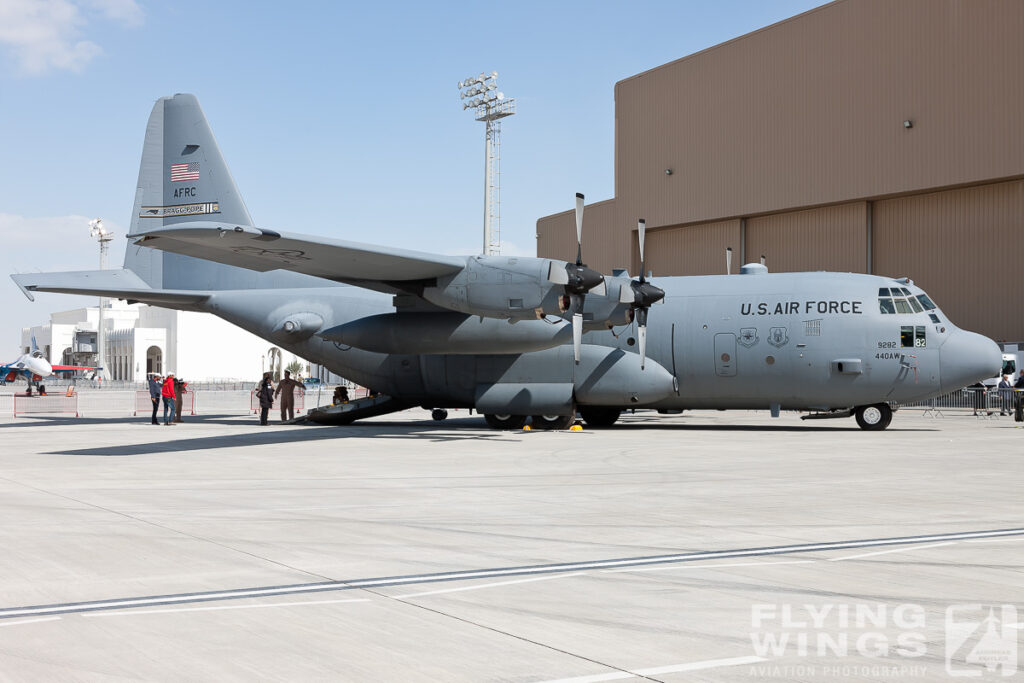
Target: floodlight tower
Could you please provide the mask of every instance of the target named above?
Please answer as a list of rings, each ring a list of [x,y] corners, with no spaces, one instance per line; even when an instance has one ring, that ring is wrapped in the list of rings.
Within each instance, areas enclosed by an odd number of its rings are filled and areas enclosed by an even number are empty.
[[[485,147],[485,195],[484,208],[483,255],[500,254],[500,155],[501,119],[515,114],[515,99],[506,99],[503,92],[497,91],[497,72],[493,71],[489,74],[482,73],[459,82],[460,97],[463,101],[463,109],[474,109],[476,121],[482,121],[486,124]]]
[[[90,236],[98,240],[100,248],[100,270],[106,269],[109,244],[113,237],[113,233],[105,228],[100,217],[89,221]],[[97,343],[98,350],[97,357],[97,365],[101,367],[100,374],[105,379],[109,379],[109,373],[106,366],[105,355],[105,342],[104,311],[107,299],[100,296],[98,314]]]

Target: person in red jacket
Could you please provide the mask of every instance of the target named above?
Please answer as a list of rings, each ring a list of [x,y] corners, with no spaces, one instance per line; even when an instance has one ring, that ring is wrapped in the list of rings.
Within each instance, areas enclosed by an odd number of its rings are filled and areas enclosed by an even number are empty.
[[[175,412],[175,396],[174,373],[168,373],[162,385],[162,393],[164,412],[164,425],[172,425]]]

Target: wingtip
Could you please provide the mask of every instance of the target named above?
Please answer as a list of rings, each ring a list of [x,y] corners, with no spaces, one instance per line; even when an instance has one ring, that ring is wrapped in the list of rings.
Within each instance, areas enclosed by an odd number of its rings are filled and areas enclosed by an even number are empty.
[[[34,297],[26,286],[21,283],[18,279],[17,274],[11,274],[10,276],[11,278],[30,302],[34,302],[35,301]]]

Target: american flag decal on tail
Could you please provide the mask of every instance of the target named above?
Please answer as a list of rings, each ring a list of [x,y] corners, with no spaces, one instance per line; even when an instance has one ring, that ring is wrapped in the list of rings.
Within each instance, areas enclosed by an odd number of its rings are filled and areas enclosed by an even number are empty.
[[[192,162],[190,163],[181,163],[171,164],[170,169],[170,176],[171,182],[195,181],[199,179],[199,170],[200,166],[199,162]]]

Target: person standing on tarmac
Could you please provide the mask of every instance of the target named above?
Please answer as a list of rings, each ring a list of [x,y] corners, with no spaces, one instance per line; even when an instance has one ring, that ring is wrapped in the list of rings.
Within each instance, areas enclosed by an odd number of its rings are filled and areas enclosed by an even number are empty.
[[[175,411],[174,422],[178,423],[182,423],[182,413],[186,383],[185,381],[175,377]]]
[[[157,373],[152,373],[149,378],[148,385],[151,401],[153,406],[152,411],[151,423],[158,426],[157,414],[160,404],[162,391],[161,382],[161,378]]]
[[[1010,382],[1010,375],[1004,374],[1001,380],[998,384],[998,390],[1000,398],[1000,416],[1004,416],[1008,414],[1012,411],[1012,403],[1013,387]]]
[[[294,389],[301,386],[305,391],[305,386],[302,382],[291,379],[291,372],[285,369],[285,377],[279,384],[275,392],[274,397],[281,396],[280,408],[281,412],[281,421],[284,422],[288,420],[294,419]]]
[[[175,393],[174,374],[169,372],[162,385],[162,389],[164,425],[172,425],[175,409]]]
[[[263,376],[257,389],[257,397],[259,401],[260,409],[260,425],[267,425],[269,411],[272,406],[274,397],[270,373],[266,372]]]

